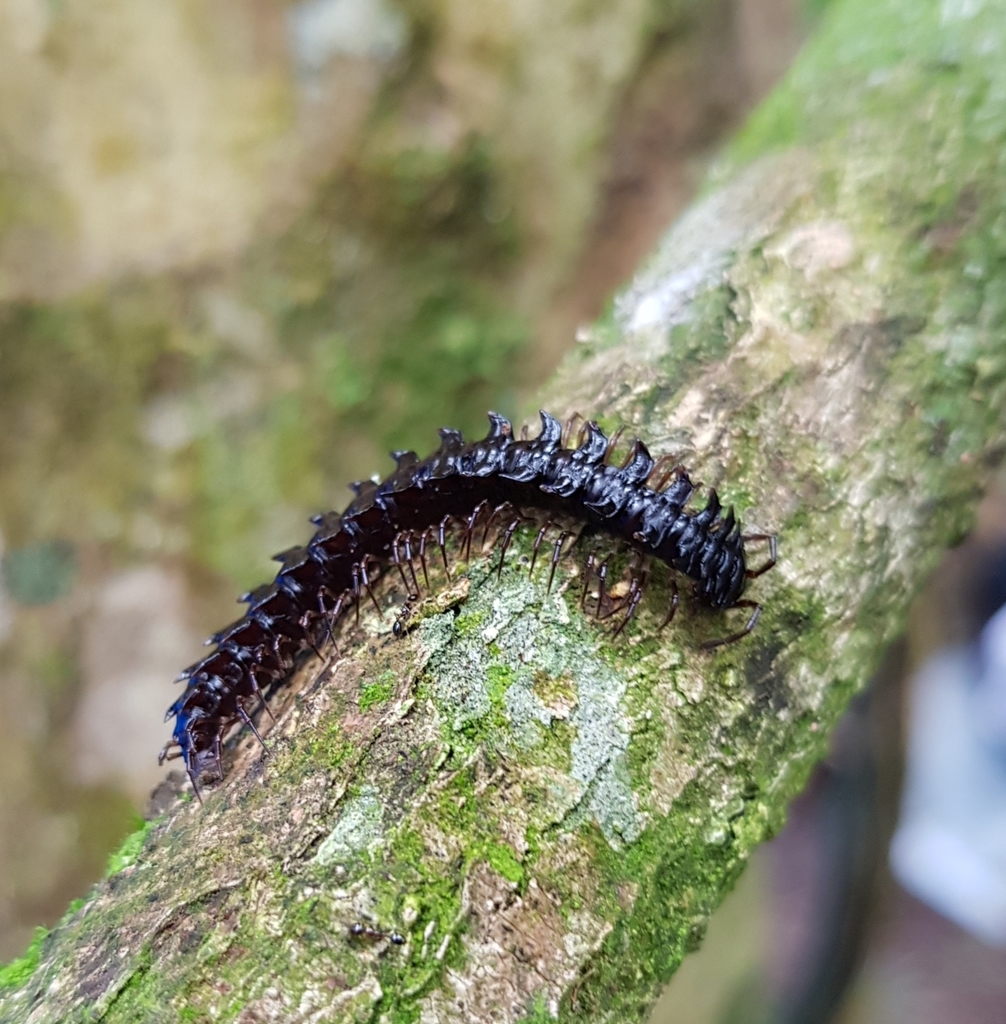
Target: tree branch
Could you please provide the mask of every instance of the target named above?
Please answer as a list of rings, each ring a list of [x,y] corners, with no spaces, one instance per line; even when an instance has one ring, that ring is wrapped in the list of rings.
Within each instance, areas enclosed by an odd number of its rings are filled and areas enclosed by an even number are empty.
[[[699,643],[730,628],[728,616],[702,614],[688,602],[671,629],[657,634],[668,587],[658,579],[623,639],[581,613],[574,559],[551,594],[511,556],[498,582],[493,558],[479,560],[419,610],[404,640],[371,612],[342,639],[342,657],[304,667],[281,701],[266,760],[243,738],[226,782],[200,805],[175,802],[100,886],[37,947],[19,982],[0,992],[0,1018],[37,1023],[87,1020],[396,1021],[640,1020],[757,844],[778,829],[849,697],[864,685],[941,550],[963,537],[986,476],[1005,452],[1001,417],[1006,385],[1006,210],[1000,156],[1006,127],[1005,6],[853,0],[833,9],[810,50],[740,139],[710,188],[551,383],[542,401],[555,415],[574,411],[629,425],[658,453],[675,452],[753,527],[780,533],[780,566],[751,586],[765,613],[753,636],[708,656]]]

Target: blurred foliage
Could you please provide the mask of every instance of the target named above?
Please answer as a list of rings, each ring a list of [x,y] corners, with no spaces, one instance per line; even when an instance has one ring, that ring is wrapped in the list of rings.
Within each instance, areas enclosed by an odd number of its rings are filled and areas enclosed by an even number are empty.
[[[264,568],[263,532],[274,546],[297,538],[294,524],[309,512],[343,500],[336,482],[368,463],[371,472],[389,469],[377,450],[435,444],[434,428],[449,423],[480,433],[486,408],[498,406],[509,412],[528,326],[504,304],[497,286],[520,252],[518,233],[499,196],[486,143],[474,139],[455,156],[415,152],[340,172],[281,237],[250,252],[233,288],[209,274],[139,279],[48,305],[12,304],[0,313],[0,513],[9,545],[20,547],[61,537],[112,540],[123,553],[150,548],[188,554],[245,585],[257,581]],[[290,511],[272,525],[269,514],[277,508]]]
[[[46,604],[59,598],[72,589],[76,568],[75,551],[73,545],[65,541],[43,542],[9,552],[4,556],[2,564],[3,584],[7,592],[14,600],[24,604]]]

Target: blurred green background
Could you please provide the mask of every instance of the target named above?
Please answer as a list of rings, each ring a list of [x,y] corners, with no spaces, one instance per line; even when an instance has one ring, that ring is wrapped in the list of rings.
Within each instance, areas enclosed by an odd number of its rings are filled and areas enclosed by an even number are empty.
[[[309,536],[308,514],[346,504],[346,481],[388,470],[389,448],[432,448],[437,425],[482,433],[486,408],[522,414],[534,389],[690,198],[718,144],[788,65],[811,15],[792,0],[224,0],[10,0],[0,7],[0,679],[0,963],[23,950],[34,925],[52,923],[94,881],[164,771],[155,765],[175,673],[201,651],[201,637],[235,617],[234,595],[272,575],[269,555]]]

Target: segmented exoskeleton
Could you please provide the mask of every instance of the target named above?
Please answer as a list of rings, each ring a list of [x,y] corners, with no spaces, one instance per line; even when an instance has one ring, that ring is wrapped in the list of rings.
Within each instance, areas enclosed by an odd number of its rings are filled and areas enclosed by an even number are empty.
[[[594,422],[583,423],[575,444],[571,442],[578,416],[564,427],[544,411],[539,436],[515,438],[509,421],[489,412],[490,430],[484,439],[466,444],[458,431],[442,428],[440,447],[424,460],[409,450],[392,453],[398,467],[385,481],[353,483],[356,498],[342,513],[330,512],[312,520],[319,528],[306,546],[293,548],[275,557],[283,564],[273,582],[241,597],[249,606],[245,616],[210,639],[217,649],[179,676],[188,686],[166,715],[176,718],[173,738],[160,757],[182,756],[194,788],[202,771],[214,764],[221,775],[220,752],[224,735],[235,722],[244,722],[259,736],[245,703],[264,700],[263,689],[287,676],[301,652],[319,649],[332,640],[333,625],[350,606],[358,608],[367,595],[381,611],[371,588],[375,571],[395,565],[411,596],[419,593],[416,560],[427,577],[427,551],[435,544],[449,573],[446,538],[453,524],[462,524],[467,558],[475,529],[496,526],[501,565],[516,528],[530,521],[538,525],[531,568],[548,529],[569,523],[622,540],[641,557],[656,559],[693,580],[698,601],[712,609],[751,608],[750,618],[738,633],[705,643],[707,650],[741,638],[755,628],[761,608],[742,598],[746,582],[775,564],[775,537],[763,534],[743,536],[731,508],[725,514],[714,490],[702,510],[685,508],[696,489],[684,468],[665,457],[655,461],[640,440],[635,440],[621,465],[609,464],[619,434],[609,439]],[[647,574],[637,565],[626,594],[614,602],[606,590],[607,560],[587,559],[581,606],[594,579],[598,579],[597,615],[625,610],[619,633],[639,605]],[[746,568],[745,540],[766,540],[770,548],[768,561],[756,571]],[[565,542],[574,531],[563,528],[552,550],[549,588]],[[667,624],[678,605],[677,589],[674,585]]]

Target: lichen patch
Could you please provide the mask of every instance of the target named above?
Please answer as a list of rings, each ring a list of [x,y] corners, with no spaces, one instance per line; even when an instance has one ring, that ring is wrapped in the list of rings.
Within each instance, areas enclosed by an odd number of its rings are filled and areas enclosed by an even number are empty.
[[[345,804],[335,826],[322,842],[315,855],[315,861],[322,866],[349,861],[357,855],[380,845],[383,833],[383,811],[377,787],[367,784],[362,787],[359,794]]]
[[[449,723],[455,735],[471,723],[483,726],[477,736],[488,735],[501,750],[529,751],[546,748],[545,736],[555,721],[568,722],[571,738],[568,749],[568,777],[582,807],[572,809],[568,827],[575,827],[586,818],[596,820],[611,845],[637,838],[645,824],[631,787],[626,757],[631,727],[624,705],[628,682],[598,653],[584,655],[582,646],[571,639],[570,632],[586,641],[586,626],[574,624],[563,592],[546,593],[540,578],[530,579],[520,567],[504,570],[500,586],[484,567],[474,567],[464,619],[479,624],[479,629],[460,628],[450,614],[423,621],[421,642],[430,653],[428,668],[433,679],[435,701],[452,716]]]

